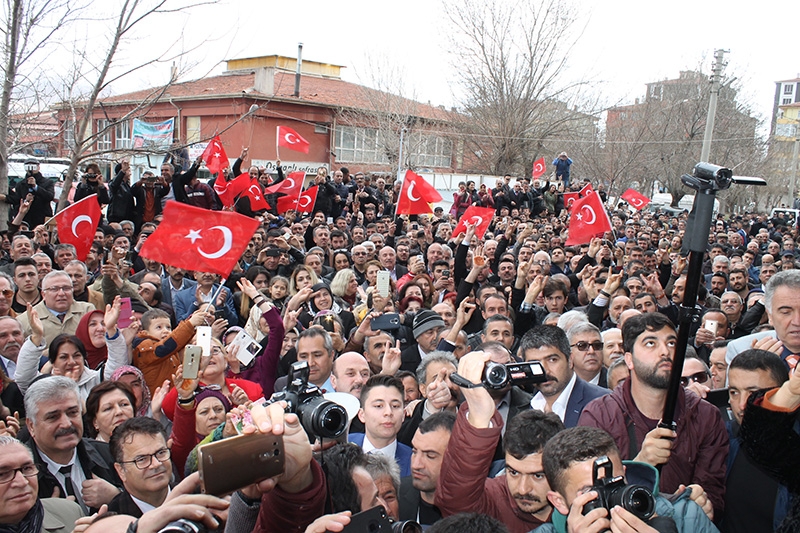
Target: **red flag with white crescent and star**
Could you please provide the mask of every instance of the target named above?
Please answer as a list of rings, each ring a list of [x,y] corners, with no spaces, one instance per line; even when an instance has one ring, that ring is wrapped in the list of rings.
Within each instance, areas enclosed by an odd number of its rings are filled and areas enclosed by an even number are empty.
[[[546,163],[544,157],[540,158],[533,163],[532,172],[532,179],[536,179],[542,176],[546,171]]]
[[[57,224],[59,242],[73,245],[76,250],[76,259],[84,262],[91,248],[97,228],[102,215],[100,206],[97,199],[97,194],[92,194],[71,205],[59,212],[53,217]]]
[[[440,193],[421,176],[407,169],[397,204],[396,214],[421,214],[432,213],[433,210],[430,204],[441,201],[442,197]]]
[[[279,146],[288,148],[292,150],[308,154],[309,153],[310,143],[301,136],[293,129],[287,126],[279,126],[277,128],[277,137]]]
[[[143,245],[139,255],[168,265],[195,271],[215,273],[225,277],[229,275],[240,258],[260,222],[256,219],[232,212],[209,210],[174,201],[168,201],[163,211],[163,220]]]
[[[291,197],[298,195],[302,189],[305,178],[305,171],[296,171],[289,174],[281,181],[268,187],[264,191],[265,194],[283,193]]]
[[[247,188],[242,193],[250,199],[250,208],[252,212],[269,209],[269,206],[264,196],[264,194],[257,179],[251,178]]]
[[[241,174],[230,181],[226,180],[224,174],[220,173],[215,181],[213,187],[223,205],[227,207],[233,206],[237,197],[248,187],[250,179],[249,174]]]
[[[629,203],[628,204],[638,210],[643,209],[651,200],[637,191],[629,187],[620,197]]]
[[[606,231],[611,231],[612,225],[600,198],[599,194],[591,194],[574,202],[571,210],[569,226],[569,235],[565,245],[569,246],[585,244],[590,242],[593,237],[602,236]]]
[[[583,197],[595,191],[594,190],[592,186],[591,183],[587,183],[584,187],[580,189],[579,193],[581,197]]]
[[[230,165],[229,160],[223,147],[219,136],[215,136],[208,144],[202,155],[202,158],[206,165],[206,166],[210,173],[215,174],[219,172]]]
[[[580,198],[580,192],[568,192],[563,194],[564,204],[565,207],[568,211],[571,210],[574,203],[576,201]]]
[[[470,205],[459,220],[451,236],[452,239],[461,233],[466,233],[466,223],[476,224],[475,235],[479,240],[483,238],[495,214],[495,208],[487,208]]]
[[[318,186],[315,185],[304,191],[295,197],[285,196],[278,198],[277,205],[279,214],[282,214],[289,210],[294,210],[300,213],[313,213],[313,209],[317,198]]]

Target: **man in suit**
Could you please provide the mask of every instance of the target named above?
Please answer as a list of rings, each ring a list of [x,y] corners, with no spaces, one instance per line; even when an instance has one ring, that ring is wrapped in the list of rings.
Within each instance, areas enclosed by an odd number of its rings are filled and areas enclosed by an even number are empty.
[[[523,336],[517,354],[526,361],[538,361],[543,365],[548,381],[537,385],[538,391],[531,401],[531,408],[556,413],[567,428],[576,426],[580,415],[584,408],[590,401],[609,393],[609,390],[585,382],[574,372],[570,343],[565,332],[556,326],[541,325],[530,330]]]
[[[136,417],[126,421],[114,430],[109,443],[110,450],[115,462],[114,466],[124,486],[124,490],[109,503],[109,511],[132,516],[139,518],[143,513],[154,509],[162,505],[170,492],[170,483],[172,472],[172,467],[170,451],[167,445],[167,435],[160,423],[150,417]]]
[[[586,382],[607,389],[607,370],[603,364],[603,341],[601,332],[594,324],[581,322],[568,329],[567,334],[571,349],[570,356],[574,371],[578,377]]]
[[[73,529],[75,520],[83,516],[80,506],[72,501],[59,498],[39,498],[38,468],[30,449],[11,436],[0,436],[0,501],[0,523],[5,531],[23,531],[33,533],[47,532],[52,533],[70,533]]]
[[[358,418],[365,424],[365,433],[355,433],[349,435],[349,441],[359,445],[365,453],[380,453],[394,458],[400,468],[401,477],[411,475],[411,448],[397,441],[397,436],[404,419],[404,390],[402,382],[394,376],[382,375],[371,376],[361,391],[361,407],[358,413]]]
[[[179,292],[173,296],[173,306],[176,318],[178,322],[186,319],[198,310],[204,307],[209,303],[214,306],[215,310],[223,312],[223,317],[231,324],[238,324],[238,316],[234,307],[232,294],[230,290],[224,287],[217,293],[219,287],[217,274],[196,271],[195,275],[197,283],[194,291],[189,290]]]
[[[167,266],[166,269],[168,275],[162,279],[161,288],[163,295],[163,302],[175,308],[173,301],[176,294],[183,291],[195,290],[197,284],[194,280],[186,279],[186,270],[173,266]]]
[[[401,480],[399,496],[400,521],[413,520],[426,527],[441,519],[441,513],[434,503],[437,484],[445,451],[449,441],[456,418],[454,413],[443,411],[431,415],[420,424],[412,440],[413,446],[411,465],[412,475]]]
[[[382,267],[389,271],[391,279],[396,282],[406,274],[408,273],[408,269],[401,265],[397,264],[397,258],[395,249],[390,246],[385,246],[379,250],[378,257]]]

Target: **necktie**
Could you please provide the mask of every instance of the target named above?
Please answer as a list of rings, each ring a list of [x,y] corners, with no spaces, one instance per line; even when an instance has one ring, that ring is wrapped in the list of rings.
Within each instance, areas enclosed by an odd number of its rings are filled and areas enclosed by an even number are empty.
[[[64,480],[65,489],[67,496],[72,496],[77,498],[71,476],[72,465],[60,467],[59,472],[64,476],[65,482]]]
[[[56,315],[60,322],[63,323],[65,317],[65,313],[60,313]]]

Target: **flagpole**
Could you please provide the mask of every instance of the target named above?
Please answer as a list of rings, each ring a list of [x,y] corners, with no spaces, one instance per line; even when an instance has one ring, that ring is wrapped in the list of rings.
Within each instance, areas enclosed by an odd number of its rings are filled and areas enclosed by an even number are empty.
[[[210,306],[215,303],[223,288],[227,278],[222,278],[217,289],[212,296],[210,301],[202,312],[207,313]],[[216,305],[215,308],[216,310]]]
[[[279,152],[279,136],[280,126],[276,126],[276,160],[281,160]]]

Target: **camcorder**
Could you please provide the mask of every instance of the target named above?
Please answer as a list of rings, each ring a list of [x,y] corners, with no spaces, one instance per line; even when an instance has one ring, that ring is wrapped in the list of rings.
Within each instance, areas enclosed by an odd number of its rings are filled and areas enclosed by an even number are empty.
[[[597,508],[606,508],[609,512],[614,506],[619,506],[630,512],[642,520],[647,522],[655,513],[655,499],[653,493],[643,485],[628,485],[622,476],[612,476],[613,466],[611,461],[606,455],[595,459],[593,466],[593,484],[590,490],[594,491],[598,494],[597,498],[585,504],[583,508],[584,515]],[[601,478],[600,471],[604,471]]]
[[[488,361],[485,366],[480,384],[473,383],[456,373],[451,373],[450,380],[459,387],[470,388],[482,387],[492,390],[500,390],[511,385],[522,385],[542,383],[548,381],[542,363],[536,361],[504,364]]]
[[[292,364],[290,368],[287,385],[284,390],[275,393],[265,405],[284,400],[287,404],[285,412],[297,414],[301,424],[312,442],[319,438],[337,439],[348,430],[348,416],[345,408],[334,402],[325,399],[319,388],[308,382],[309,370],[308,361],[299,361]]]
[[[393,521],[387,515],[384,507],[379,505],[373,508],[353,515],[350,522],[342,531],[342,533],[422,533],[422,528],[418,522],[412,521]]]

